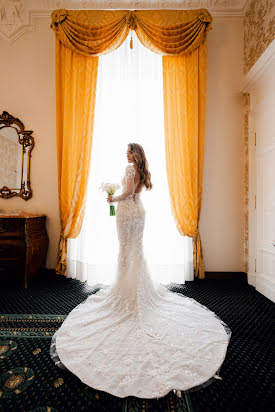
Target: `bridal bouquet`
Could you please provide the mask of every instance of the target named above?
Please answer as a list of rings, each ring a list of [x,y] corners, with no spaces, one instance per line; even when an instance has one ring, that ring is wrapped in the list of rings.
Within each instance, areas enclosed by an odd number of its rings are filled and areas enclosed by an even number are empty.
[[[109,195],[114,195],[117,189],[118,190],[120,187],[121,186],[117,184],[107,183],[102,183],[100,189],[101,187],[101,190],[106,192]],[[115,207],[111,202],[110,205],[110,216],[114,216],[116,215],[115,211]]]

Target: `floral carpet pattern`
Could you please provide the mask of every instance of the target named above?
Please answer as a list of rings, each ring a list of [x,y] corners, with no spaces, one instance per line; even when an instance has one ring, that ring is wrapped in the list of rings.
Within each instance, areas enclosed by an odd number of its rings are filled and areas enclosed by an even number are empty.
[[[95,390],[85,385],[76,377],[68,371],[62,370],[56,367],[49,356],[50,339],[67,316],[60,314],[0,314],[0,411],[29,411],[54,412],[70,410],[74,411],[133,412],[152,412],[156,411],[187,412],[192,410],[191,404],[187,405],[189,396],[178,398],[172,393],[158,400],[149,400],[130,397],[123,399],[116,398],[106,393]]]

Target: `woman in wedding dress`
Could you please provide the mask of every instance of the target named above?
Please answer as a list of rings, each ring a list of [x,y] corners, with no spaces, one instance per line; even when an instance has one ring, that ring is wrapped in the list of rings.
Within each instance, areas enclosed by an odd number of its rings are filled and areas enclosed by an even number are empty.
[[[109,196],[107,202],[118,202],[116,219],[119,244],[119,251],[116,280],[114,284],[91,295],[82,303],[72,310],[53,337],[50,350],[52,358],[57,365],[67,369],[77,376],[81,381],[89,386],[122,398],[129,396],[135,396],[141,398],[160,398],[173,390],[181,397],[181,391],[194,390],[221,378],[217,375],[225,357],[231,333],[227,325],[213,312],[193,299],[171,291],[151,279],[143,252],[143,234],[145,219],[145,212],[141,198],[141,193],[144,187],[148,190],[152,188],[151,177],[143,148],[137,144],[129,144],[127,152],[128,163],[122,183],[124,192],[118,197]]]

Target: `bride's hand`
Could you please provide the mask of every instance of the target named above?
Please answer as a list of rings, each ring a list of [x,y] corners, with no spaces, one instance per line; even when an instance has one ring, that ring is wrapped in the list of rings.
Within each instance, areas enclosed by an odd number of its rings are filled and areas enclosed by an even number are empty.
[[[108,204],[109,203],[112,203],[112,197],[110,194],[107,199]]]

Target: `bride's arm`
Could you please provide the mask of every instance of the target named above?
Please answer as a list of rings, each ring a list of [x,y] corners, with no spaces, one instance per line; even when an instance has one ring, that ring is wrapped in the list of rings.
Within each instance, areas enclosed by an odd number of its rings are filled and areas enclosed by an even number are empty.
[[[134,180],[135,172],[134,167],[129,165],[129,166],[126,167],[125,177],[126,181],[126,188],[124,192],[119,196],[112,196],[112,198],[111,202],[115,202],[123,200],[134,193],[135,187]]]

